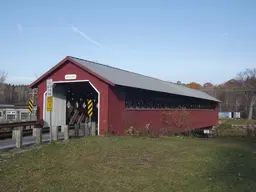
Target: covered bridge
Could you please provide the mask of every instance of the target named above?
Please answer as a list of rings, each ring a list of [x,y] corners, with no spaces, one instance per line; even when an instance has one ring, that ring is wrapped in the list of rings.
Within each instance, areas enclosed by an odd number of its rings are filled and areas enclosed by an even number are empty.
[[[98,135],[103,135],[108,132],[114,132],[119,135],[123,134],[125,130],[132,126],[139,128],[143,128],[148,123],[154,130],[159,130],[166,127],[173,129],[177,128],[179,132],[187,128],[199,129],[213,126],[217,124],[218,118],[218,106],[219,100],[203,92],[178,85],[165,81],[105,65],[86,60],[68,56],[44,74],[29,86],[38,90],[37,106],[39,110],[39,118],[45,120],[45,126],[49,125],[49,114],[46,110],[46,83],[47,79],[52,79],[53,83],[53,100],[52,125],[57,126],[80,123],[86,121],[87,117],[91,115],[91,120],[96,122],[98,127],[97,132]],[[177,119],[182,118],[183,111],[188,112],[188,125],[177,124]],[[186,110],[179,109],[184,106]],[[91,100],[92,104],[87,101]],[[92,107],[89,110],[88,106]]]

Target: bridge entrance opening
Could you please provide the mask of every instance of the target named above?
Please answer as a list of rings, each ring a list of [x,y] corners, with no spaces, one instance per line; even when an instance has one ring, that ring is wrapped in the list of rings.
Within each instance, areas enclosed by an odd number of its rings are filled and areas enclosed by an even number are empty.
[[[88,83],[69,83],[65,85],[67,91],[66,92],[66,124],[71,125],[82,123],[84,123],[87,119],[97,123],[98,119],[98,110],[97,106],[98,102],[98,94],[91,85],[87,82]]]
[[[96,122],[96,135],[98,135],[99,125],[99,92],[90,82],[86,81],[87,82],[54,82],[53,89],[53,99],[52,122],[52,126],[70,125],[71,126],[77,124],[89,122]]]

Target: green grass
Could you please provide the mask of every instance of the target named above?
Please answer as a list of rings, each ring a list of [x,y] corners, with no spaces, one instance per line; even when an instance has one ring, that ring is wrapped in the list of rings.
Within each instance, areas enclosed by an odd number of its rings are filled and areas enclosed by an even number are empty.
[[[238,119],[240,120],[228,119],[220,119],[221,123],[222,122],[219,126],[218,131],[219,129],[219,135],[225,137],[236,137],[247,136],[245,129],[242,129],[238,127],[232,127],[232,123],[234,125],[241,125],[256,124],[256,120]]]
[[[239,124],[241,125],[254,124],[256,123],[256,120],[254,119],[250,120],[246,119],[236,119],[238,120],[227,118],[221,118],[218,120],[220,120],[226,123],[227,124]]]
[[[250,140],[250,142],[229,140],[213,139],[197,139],[178,137],[145,138],[123,137],[86,137],[88,138],[76,139],[66,142],[61,142],[42,146],[41,148],[14,155],[8,158],[4,157],[0,162],[0,191],[25,191],[88,191],[111,192],[119,191],[123,192],[130,191],[145,191],[149,192],[153,191],[198,192],[229,192],[256,191],[256,143]]]

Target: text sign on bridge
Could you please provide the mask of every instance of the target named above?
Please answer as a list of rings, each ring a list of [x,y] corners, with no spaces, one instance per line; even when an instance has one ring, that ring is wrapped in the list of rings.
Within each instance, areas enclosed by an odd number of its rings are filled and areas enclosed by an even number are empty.
[[[53,80],[51,79],[47,79],[46,87],[47,86],[46,88],[47,92],[47,96],[53,96],[53,87],[52,89],[53,85]]]
[[[53,97],[52,96],[48,96],[47,99],[47,111],[52,111],[53,105]]]

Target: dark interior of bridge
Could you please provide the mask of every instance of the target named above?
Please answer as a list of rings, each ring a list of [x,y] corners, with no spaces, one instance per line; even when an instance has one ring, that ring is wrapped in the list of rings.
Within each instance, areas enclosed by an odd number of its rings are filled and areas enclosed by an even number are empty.
[[[98,110],[97,106],[98,100],[98,94],[94,88],[93,88],[89,82],[76,82],[74,83],[64,83],[60,85],[64,87],[66,99],[66,124],[68,125],[72,125],[76,124],[83,123],[90,120],[94,122],[98,123]],[[92,100],[92,105],[88,104],[88,100]],[[91,111],[92,113],[91,118],[88,114],[88,110],[89,110],[91,115]],[[92,107],[88,108],[88,106]]]

